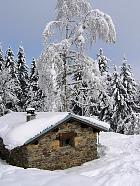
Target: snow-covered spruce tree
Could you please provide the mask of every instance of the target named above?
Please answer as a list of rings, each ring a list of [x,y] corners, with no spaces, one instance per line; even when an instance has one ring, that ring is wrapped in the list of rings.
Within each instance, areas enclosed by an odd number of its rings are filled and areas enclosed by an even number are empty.
[[[80,66],[84,67],[89,67],[93,61],[84,54],[84,48],[88,42],[93,43],[99,38],[107,42],[114,42],[116,37],[114,26],[111,17],[98,10],[92,10],[90,3],[86,0],[58,0],[56,8],[57,14],[56,20],[48,23],[45,29],[43,34],[45,39],[45,47],[43,52],[38,61],[38,67],[40,78],[40,85],[43,91],[45,91],[48,96],[47,104],[50,105],[49,110],[64,111],[70,111],[71,103],[74,99],[75,87],[72,85],[76,82],[71,81],[72,73],[73,75],[74,70],[80,68]],[[85,87],[88,91],[87,95],[91,95],[90,91],[94,84],[91,80],[96,79],[91,77],[89,78],[88,74],[84,80],[89,86],[89,83],[91,87]],[[55,35],[52,34],[58,29],[61,36]],[[75,83],[80,83],[78,86],[82,87],[83,80]],[[85,110],[89,110],[89,107],[88,103],[84,106],[87,107]],[[83,70],[90,74],[87,69],[84,68]],[[94,71],[94,69],[89,69],[89,71]],[[81,105],[83,105],[83,97],[82,101]],[[91,100],[91,97],[87,99]],[[81,91],[80,95],[83,93]],[[58,36],[57,40],[55,39]],[[60,37],[60,41],[58,41]],[[86,65],[84,64],[86,61]]]
[[[14,55],[12,50],[10,46],[6,52],[6,57],[5,58],[6,62],[5,67],[8,68],[11,64],[12,62],[13,64],[14,59]]]
[[[122,83],[126,90],[128,96],[127,103],[131,109],[132,112],[130,116],[130,120],[129,125],[127,124],[125,128],[125,133],[133,133],[134,131],[135,124],[136,124],[139,119],[137,118],[139,117],[138,114],[135,113],[139,111],[139,108],[136,103],[136,96],[137,88],[137,84],[133,76],[131,67],[128,63],[127,65],[127,60],[125,56],[121,67],[121,71],[120,75]]]
[[[1,76],[5,83],[4,82],[4,86],[7,92],[5,95],[6,95],[5,100],[5,107],[9,109],[14,111],[18,111],[19,110],[18,103],[19,99],[18,101],[18,95],[20,91],[19,83],[17,78],[16,71],[16,67],[15,63],[14,54],[11,48],[12,47],[9,47],[6,53],[5,60],[5,62],[3,66]],[[7,75],[7,79],[5,75],[5,73]],[[4,80],[3,78],[4,76]]]
[[[97,102],[97,104],[98,116],[100,120],[110,123],[110,122],[112,115],[112,100],[113,102],[111,95],[111,79],[109,83],[108,79],[104,78],[103,77],[102,75],[101,79],[102,87],[105,88],[101,91],[100,92]]]
[[[19,102],[19,106],[21,109],[21,111],[25,111],[26,107],[26,103],[28,98],[29,82],[28,72],[28,68],[26,64],[25,54],[24,51],[23,47],[20,46],[18,51],[17,58],[17,75],[21,92],[20,91],[18,96]]]
[[[133,134],[134,132],[135,124],[136,120],[137,120],[133,111],[132,106],[130,102],[130,98],[128,92],[127,94],[127,89],[124,87],[122,79],[121,80],[120,75],[117,71],[115,66],[115,70],[113,74],[112,94],[112,97],[114,101],[113,106],[112,115],[113,113],[111,120],[111,128],[116,132],[118,132],[124,134]]]
[[[109,59],[105,56],[103,54],[103,49],[100,48],[99,50],[99,54],[97,54],[97,60],[99,67],[99,68],[101,75],[107,74],[108,70],[108,63]]]
[[[0,71],[0,116],[4,115],[4,114],[6,110],[7,94],[6,96],[7,92],[7,84],[9,79],[7,75],[8,75],[8,72],[6,71],[7,72],[6,74],[4,69],[3,71]]]
[[[38,72],[36,66],[36,60],[33,58],[31,65],[31,68],[29,80],[29,86],[28,99],[26,104],[28,107],[32,107],[35,108],[36,111],[46,111],[44,105],[43,101],[44,102],[45,95],[44,97],[42,90],[39,87],[38,83],[39,77]]]
[[[123,125],[124,120],[128,115],[129,112],[125,114],[123,113],[125,112],[124,107],[128,106],[127,105],[125,101],[125,99],[124,95],[126,95],[127,94],[125,88],[124,88],[120,79],[120,76],[118,72],[117,73],[117,68],[115,65],[113,75],[112,92],[112,96],[114,101],[113,106],[113,115],[111,121],[111,128],[116,132],[117,132],[118,124],[119,124],[123,123],[121,124]],[[124,130],[122,128],[122,134]]]
[[[9,72],[12,76],[12,78],[15,78],[16,74],[15,65],[15,61],[13,52],[11,47],[9,47],[6,53],[5,61],[6,63],[5,62],[5,66],[9,71]]]
[[[3,115],[7,109],[9,109],[13,111],[19,111],[18,102],[19,102],[18,97],[17,95],[20,90],[19,86],[18,85],[17,83],[16,85],[16,79],[12,78],[11,74],[10,74],[8,69],[6,68],[4,68],[4,70],[3,68],[1,72],[0,70],[0,103],[2,106],[2,110],[0,111],[2,114]]]
[[[110,92],[111,86],[110,88],[111,80],[111,75],[109,71],[108,62],[110,61],[103,53],[103,49],[100,48],[99,50],[99,54],[97,54],[97,62],[99,67],[99,71],[101,75],[101,81],[103,89],[100,93],[98,98],[97,107],[99,115],[99,118],[104,121],[109,121],[111,116],[111,103]]]
[[[33,78],[34,80],[34,76],[37,81],[38,77],[39,76],[35,77],[36,71],[36,61],[34,57],[31,64],[31,66],[30,79],[32,79]]]
[[[129,99],[130,105],[134,106],[135,104],[136,97],[136,93],[137,89],[136,90],[137,85],[136,87],[137,84],[134,78],[132,73],[131,66],[127,64],[127,60],[128,59],[124,58],[121,68],[121,75],[120,73],[122,83],[126,90],[129,97]]]

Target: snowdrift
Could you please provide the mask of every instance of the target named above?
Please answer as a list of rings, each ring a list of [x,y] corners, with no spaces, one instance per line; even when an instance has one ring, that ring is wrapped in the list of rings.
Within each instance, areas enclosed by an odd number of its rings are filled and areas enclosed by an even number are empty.
[[[99,159],[86,163],[79,167],[68,169],[64,171],[47,171],[35,169],[24,169],[11,166],[7,165],[1,161],[0,164],[0,186],[43,186],[88,186],[140,186],[140,135],[128,136],[119,134],[111,133],[101,133],[100,138],[100,142],[102,147],[100,147],[100,154],[103,156]]]

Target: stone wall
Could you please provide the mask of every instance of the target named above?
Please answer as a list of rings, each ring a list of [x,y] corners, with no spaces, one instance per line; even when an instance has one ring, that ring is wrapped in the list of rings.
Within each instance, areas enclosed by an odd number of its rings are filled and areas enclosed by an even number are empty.
[[[27,150],[26,146],[18,147],[10,151],[11,150],[6,149],[4,144],[2,138],[0,138],[0,157],[1,159],[6,160],[6,162],[12,165],[26,168],[27,166],[28,168],[27,158],[28,160],[27,156],[28,158]]]
[[[50,132],[43,136],[39,139],[35,141],[31,144],[13,149],[10,153],[10,159],[7,160],[10,164],[26,168],[30,167],[31,168],[36,168],[52,170],[63,169],[69,168],[74,166],[78,166],[88,161],[90,161],[97,158],[97,131],[90,127],[84,126],[79,123],[75,122],[71,122],[73,123],[67,123],[59,125],[59,127]],[[68,134],[71,136],[72,142],[66,146],[61,146],[61,135],[65,134],[63,135]]]
[[[10,155],[10,151],[9,150],[5,148],[5,146],[3,142],[3,140],[4,139],[0,138],[0,158],[4,160],[8,160]]]
[[[27,148],[26,146],[21,146],[23,147],[18,147],[14,149],[10,152],[10,157],[7,161],[9,164],[20,167],[27,168],[28,166],[28,155],[29,157],[28,153]]]
[[[66,124],[60,125],[58,131],[56,132],[51,132],[46,135],[35,144],[28,145],[27,147],[29,156],[28,157],[28,167],[37,167],[41,169],[50,169],[48,170],[64,169],[69,168],[74,166],[78,166],[86,162],[97,158],[97,132],[92,130],[92,128],[88,127],[82,128],[80,124],[76,123],[68,123]],[[60,142],[58,138],[58,135],[62,133],[72,132],[72,131],[77,134],[76,135],[73,140],[73,144],[71,145],[60,147]]]

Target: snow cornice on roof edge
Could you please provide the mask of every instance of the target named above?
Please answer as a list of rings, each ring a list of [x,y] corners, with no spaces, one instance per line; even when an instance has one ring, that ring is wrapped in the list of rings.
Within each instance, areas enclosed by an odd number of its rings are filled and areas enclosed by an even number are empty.
[[[54,129],[59,126],[59,125],[72,119],[74,119],[76,121],[82,122],[82,123],[87,125],[100,131],[104,131],[105,132],[109,131],[110,125],[104,122],[103,122],[91,117],[79,116],[71,113],[67,113],[69,114],[63,119],[59,121],[54,125],[50,126],[51,127],[47,128],[32,138],[26,141],[24,145],[26,145],[31,143],[35,140],[43,136],[48,132]]]

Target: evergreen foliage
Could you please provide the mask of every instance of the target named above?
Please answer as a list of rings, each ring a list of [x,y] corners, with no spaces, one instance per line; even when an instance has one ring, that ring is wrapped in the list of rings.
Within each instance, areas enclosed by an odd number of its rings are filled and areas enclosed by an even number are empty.
[[[134,134],[134,131],[137,120],[136,114],[134,111],[135,102],[134,101],[135,96],[134,95],[136,90],[135,86],[137,85],[132,77],[132,73],[130,69],[130,66],[126,64],[126,60],[122,63],[121,71],[120,75],[115,68],[115,72],[113,74],[113,81],[112,88],[113,86],[112,96],[114,101],[112,113],[113,111],[113,113],[111,121],[111,128],[116,132],[122,133],[125,134]]]
[[[11,75],[11,73],[10,75],[8,69],[4,68],[6,69],[3,69],[0,73],[0,92],[1,104],[3,109],[2,113],[4,113],[6,109],[10,109],[14,111],[18,111],[18,101],[19,101],[17,97],[17,93],[19,90],[17,85],[16,84],[15,78],[14,80]]]
[[[13,52],[11,48],[12,47],[9,47],[6,53],[5,62],[5,66],[8,70],[12,77],[13,78],[17,77],[16,76],[15,61]]]
[[[39,82],[38,84],[39,77],[36,64],[36,60],[33,58],[31,65],[31,68],[29,81],[29,85],[28,98],[26,104],[28,107],[32,107],[35,108],[36,111],[44,111],[45,108],[43,103],[44,101],[44,96],[41,89],[39,87]]]
[[[103,75],[108,72],[108,63],[109,59],[105,56],[103,54],[103,49],[100,48],[99,50],[99,54],[97,54],[97,59],[99,67],[99,68],[101,75]]]
[[[18,96],[19,101],[19,105],[22,111],[23,109],[23,112],[26,108],[26,105],[25,104],[28,98],[29,81],[28,72],[28,68],[26,64],[25,55],[23,47],[20,46],[18,51],[17,58],[17,75],[19,83],[19,84],[21,91]]]
[[[132,71],[131,70],[131,66],[127,64],[127,61],[125,57],[121,68],[121,75],[120,73],[122,83],[126,90],[128,95],[129,95],[129,99],[131,103],[129,104],[134,104],[136,95],[136,86],[137,84],[133,77]]]
[[[18,84],[18,80],[16,75],[16,71],[14,55],[11,47],[10,46],[6,52],[5,62],[4,60],[3,62],[1,74],[1,83],[3,86],[2,90],[3,94],[3,96],[2,96],[4,100],[3,101],[4,107],[7,109],[12,109],[14,111],[18,111],[18,95],[20,91],[20,88]]]
[[[109,59],[104,55],[103,51],[104,50],[100,48],[99,50],[99,54],[97,54],[97,62],[99,67],[99,71],[101,76],[101,81],[103,89],[101,90],[98,98],[97,107],[99,119],[100,119],[107,122],[110,121],[112,115],[111,112],[111,106],[112,108],[111,101],[111,91],[110,93],[111,85],[111,75],[109,71],[109,67],[108,65]]]

